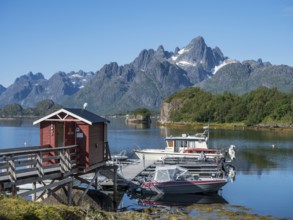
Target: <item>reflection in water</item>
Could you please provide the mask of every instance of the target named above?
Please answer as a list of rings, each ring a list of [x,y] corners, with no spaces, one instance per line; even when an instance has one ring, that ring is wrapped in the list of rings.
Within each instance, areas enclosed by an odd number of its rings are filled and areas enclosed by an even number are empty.
[[[127,122],[126,124],[130,127],[136,129],[149,129],[150,127],[150,123],[135,123]]]
[[[273,158],[269,156],[268,152],[262,151],[264,152],[260,152],[245,150],[243,150],[242,153],[243,158],[249,163],[254,165],[257,169],[272,168],[274,168],[278,165],[273,161],[272,160]]]
[[[246,173],[256,173],[259,175],[261,175],[263,171],[269,171],[277,169],[280,170],[288,169],[292,166],[293,160],[292,161],[293,155],[293,149],[287,148],[269,148],[271,147],[266,148],[260,147],[262,148],[250,149],[246,148],[244,149],[240,149],[237,153],[237,160],[233,161],[233,165],[237,168],[237,171],[242,171]]]
[[[223,197],[217,194],[165,194],[161,195],[158,195],[146,197],[138,197],[139,200],[139,204],[145,206],[157,206],[161,205],[170,206],[188,206],[196,204],[220,204],[218,203],[224,204],[228,203]]]
[[[25,121],[20,119],[0,119],[0,127],[21,127],[24,122],[25,124]]]
[[[170,211],[171,209],[177,207],[182,209],[180,210],[187,210],[190,206],[198,204],[228,204],[228,202],[220,195],[216,193],[206,194],[171,194],[153,195],[133,194],[129,192],[124,194],[118,206],[118,210],[140,210],[146,208],[156,207],[160,209],[164,207]]]

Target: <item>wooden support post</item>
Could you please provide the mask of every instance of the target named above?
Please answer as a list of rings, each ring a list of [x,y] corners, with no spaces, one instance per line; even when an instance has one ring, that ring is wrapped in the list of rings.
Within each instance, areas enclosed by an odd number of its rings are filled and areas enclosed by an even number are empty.
[[[114,183],[114,187],[113,198],[114,207],[116,207],[117,199],[117,170],[118,166],[114,166],[114,177],[113,179]]]
[[[97,169],[96,171],[98,174],[95,179],[95,189],[98,190],[98,180],[99,170]]]
[[[11,189],[11,193],[12,197],[16,197],[17,195],[17,188],[15,184],[13,182]]]
[[[33,193],[32,197],[32,201],[34,201],[35,203],[36,199],[36,193]],[[33,182],[32,185],[32,190],[35,190],[36,188],[36,182]]]
[[[73,181],[70,181],[68,184],[68,192],[67,199],[68,199],[67,203],[70,207],[72,204],[72,195]]]
[[[82,200],[87,193],[89,189],[92,185],[95,179],[96,177],[97,179],[98,171],[96,171],[95,175],[91,181],[88,185],[86,189],[85,189],[83,193],[79,199],[77,203],[77,205],[80,205],[81,200]]]

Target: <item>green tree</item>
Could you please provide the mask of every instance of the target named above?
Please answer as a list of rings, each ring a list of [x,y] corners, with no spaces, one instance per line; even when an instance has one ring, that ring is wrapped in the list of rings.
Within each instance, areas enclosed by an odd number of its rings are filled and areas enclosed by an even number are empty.
[[[11,104],[7,105],[2,109],[1,114],[2,117],[21,117],[23,114],[23,109],[21,105],[17,104]]]

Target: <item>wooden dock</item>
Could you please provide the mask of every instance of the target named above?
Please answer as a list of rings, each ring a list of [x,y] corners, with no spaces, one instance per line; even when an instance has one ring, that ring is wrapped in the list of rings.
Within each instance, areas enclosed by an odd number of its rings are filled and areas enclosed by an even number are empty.
[[[150,166],[154,164],[155,161],[151,160],[144,160],[146,161],[140,160],[135,161],[137,162],[132,163],[127,166],[124,167],[121,174],[123,177],[125,179],[129,181],[133,180],[136,176],[140,174],[143,170]]]
[[[164,166],[177,165],[181,167],[186,168],[192,175],[196,175],[202,177],[212,177],[210,176],[219,177],[225,175],[225,173],[223,169],[222,163],[211,160],[202,161],[197,158],[187,157],[168,157],[170,158],[166,158],[162,161],[163,160],[153,161],[146,161],[147,164],[144,168],[140,165],[141,171],[134,176],[135,177],[131,176],[132,180],[130,184],[129,185],[132,189],[138,187],[139,187],[140,182],[143,181],[150,179],[153,177],[157,166]],[[127,169],[131,170],[134,169],[132,165]]]
[[[79,155],[79,145],[73,145],[64,147],[52,148],[48,146],[38,146],[21,148],[1,149],[0,152],[0,193],[7,195],[25,197],[32,195],[32,200],[34,201],[43,198],[46,193],[51,194],[62,188],[67,192],[68,198],[67,204],[71,205],[72,199],[72,190],[74,186],[79,183],[84,183],[88,185],[85,189],[85,193],[81,196],[81,200],[91,186],[92,187],[98,188],[97,180],[100,169],[108,170],[112,170],[113,174],[117,173],[117,166],[113,165],[106,165],[107,159],[88,168],[85,169],[78,165]],[[92,177],[90,180],[83,178],[84,175],[88,175]],[[114,175],[114,182],[116,188],[116,180]],[[27,190],[22,189],[24,185]],[[31,184],[31,188],[27,186]]]

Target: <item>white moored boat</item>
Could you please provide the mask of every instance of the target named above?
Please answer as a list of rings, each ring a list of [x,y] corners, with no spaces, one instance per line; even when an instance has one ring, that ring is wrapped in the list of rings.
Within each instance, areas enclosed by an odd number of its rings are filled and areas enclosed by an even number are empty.
[[[182,134],[181,136],[170,136],[165,138],[166,142],[166,146],[165,149],[138,149],[134,150],[135,154],[142,160],[160,160],[166,157],[174,156],[177,157],[183,156],[185,157],[189,156],[194,157],[198,157],[198,159],[211,159],[224,157],[224,153],[220,150],[214,149],[209,149],[207,144],[209,136],[209,126],[204,127],[204,132],[193,135]],[[231,144],[229,152],[235,152],[234,150],[235,146]],[[233,159],[235,158],[230,158]]]

